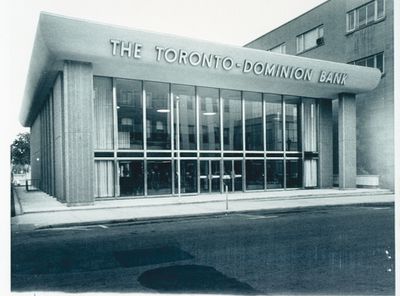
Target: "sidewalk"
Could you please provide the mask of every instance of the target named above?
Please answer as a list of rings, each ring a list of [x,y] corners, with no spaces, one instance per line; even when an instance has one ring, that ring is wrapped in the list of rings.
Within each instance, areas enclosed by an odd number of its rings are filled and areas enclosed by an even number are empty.
[[[41,191],[27,192],[24,187],[16,187],[16,194],[17,206],[20,214],[11,219],[12,231],[24,231],[52,227],[63,227],[77,225],[160,219],[166,218],[198,216],[226,213],[226,194],[210,194],[191,196],[171,197],[156,197],[121,199],[114,199],[95,201],[94,205],[86,206],[69,207]],[[314,189],[310,190],[298,190],[240,193],[228,193],[228,212],[241,212],[261,210],[272,210],[307,207],[372,203],[389,203],[394,202],[394,194],[387,190],[379,189],[353,189],[349,190],[329,189]]]

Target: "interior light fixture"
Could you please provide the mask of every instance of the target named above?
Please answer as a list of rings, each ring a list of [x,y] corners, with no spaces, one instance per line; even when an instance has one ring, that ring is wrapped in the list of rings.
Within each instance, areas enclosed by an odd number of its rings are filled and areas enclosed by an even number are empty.
[[[168,113],[171,111],[168,109],[158,109],[157,112],[162,113]]]
[[[216,112],[204,112],[203,115],[207,116],[211,116],[216,115]]]

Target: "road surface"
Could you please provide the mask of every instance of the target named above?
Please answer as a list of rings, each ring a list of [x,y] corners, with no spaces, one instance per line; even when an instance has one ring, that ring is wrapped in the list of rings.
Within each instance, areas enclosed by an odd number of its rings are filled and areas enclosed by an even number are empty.
[[[155,222],[84,226],[12,234],[12,291],[119,292],[185,292],[251,294],[379,294],[394,295],[394,210],[392,205],[383,205],[321,207],[287,211],[262,211],[243,214],[216,215],[212,217],[169,220]]]

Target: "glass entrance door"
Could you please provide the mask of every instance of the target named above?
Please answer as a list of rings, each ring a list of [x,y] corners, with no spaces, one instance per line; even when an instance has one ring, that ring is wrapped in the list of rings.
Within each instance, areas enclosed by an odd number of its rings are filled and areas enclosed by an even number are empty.
[[[220,161],[218,160],[201,160],[200,163],[200,192],[203,193],[220,192],[220,182],[221,178],[220,169]]]
[[[223,178],[224,182],[224,189],[226,184],[227,185],[230,192],[238,191],[242,191],[242,160],[225,160],[224,163],[224,174]]]

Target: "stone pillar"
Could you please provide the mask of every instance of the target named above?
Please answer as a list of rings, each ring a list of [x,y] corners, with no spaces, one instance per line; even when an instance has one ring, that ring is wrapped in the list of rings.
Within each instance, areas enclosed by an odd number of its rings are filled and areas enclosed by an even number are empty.
[[[64,154],[64,162],[65,166],[63,180],[65,183],[65,200],[69,206],[91,204],[94,202],[94,190],[93,186],[94,182],[93,129],[93,73],[92,64],[72,61],[65,61],[63,72],[63,110]]]
[[[333,185],[333,152],[332,129],[332,101],[329,99],[323,99],[319,101],[319,133],[318,137],[319,143],[318,142],[319,152],[319,188],[331,188]]]
[[[338,135],[339,157],[339,189],[356,188],[356,177],[357,173],[356,164],[356,100],[354,94],[341,93],[338,98],[339,105],[338,112]]]

